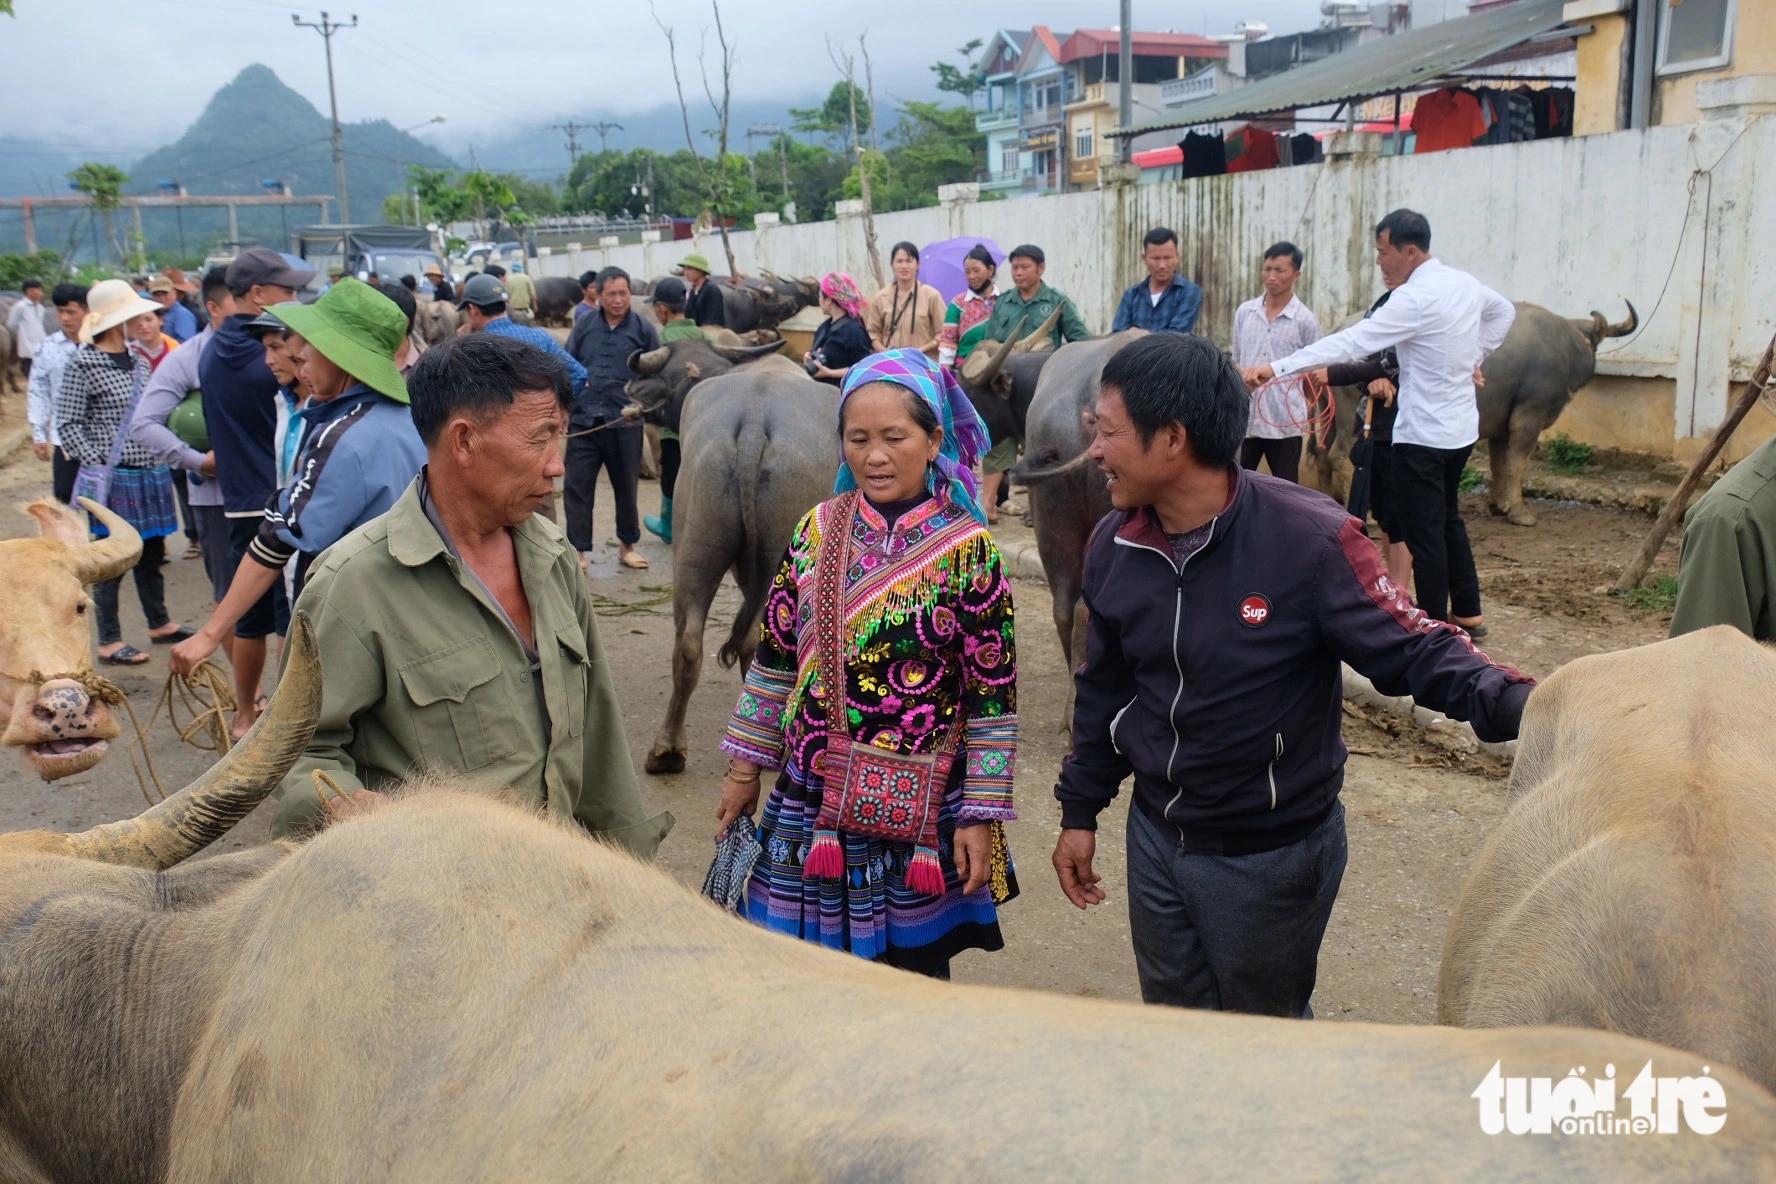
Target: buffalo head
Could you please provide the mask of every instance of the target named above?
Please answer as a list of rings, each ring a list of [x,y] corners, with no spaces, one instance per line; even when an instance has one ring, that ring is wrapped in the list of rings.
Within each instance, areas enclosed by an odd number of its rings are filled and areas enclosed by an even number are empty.
[[[86,678],[92,673],[90,607],[86,586],[119,577],[137,563],[143,545],[136,530],[110,510],[83,498],[80,503],[110,532],[104,540],[91,541],[86,523],[73,510],[45,497],[23,508],[37,523],[40,537],[0,542],[0,676],[0,683],[9,699],[0,745],[18,748],[26,765],[48,781],[83,772],[99,763],[120,729],[107,704],[92,691]]]
[[[626,393],[632,402],[639,405],[645,418],[677,431],[685,398],[698,382],[729,371],[746,362],[781,352],[781,343],[773,341],[760,345],[747,345],[729,332],[717,336],[677,340],[650,351],[637,351],[629,357],[629,368],[636,375],[626,385]]]
[[[960,369],[959,378],[969,391],[985,392],[989,390],[1003,398],[1009,396],[1009,383],[1000,381],[1006,361],[1013,352],[1045,352],[1054,349],[1052,333],[1063,310],[1058,307],[1032,334],[1019,338],[1027,319],[1022,317],[1006,342],[983,341],[972,351]]]
[[[1589,322],[1575,320],[1573,323],[1588,340],[1594,351],[1606,338],[1626,336],[1633,333],[1638,327],[1638,314],[1631,302],[1625,300],[1628,310],[1628,320],[1613,324],[1608,321],[1606,316],[1599,311],[1593,310]]]

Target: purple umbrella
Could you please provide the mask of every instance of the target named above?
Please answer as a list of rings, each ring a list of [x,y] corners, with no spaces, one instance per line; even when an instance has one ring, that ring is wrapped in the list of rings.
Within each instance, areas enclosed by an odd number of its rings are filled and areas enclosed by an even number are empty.
[[[963,266],[966,255],[977,244],[985,246],[997,265],[1004,263],[1005,255],[989,237],[965,236],[932,243],[921,248],[920,281],[935,288],[948,304],[968,288]]]

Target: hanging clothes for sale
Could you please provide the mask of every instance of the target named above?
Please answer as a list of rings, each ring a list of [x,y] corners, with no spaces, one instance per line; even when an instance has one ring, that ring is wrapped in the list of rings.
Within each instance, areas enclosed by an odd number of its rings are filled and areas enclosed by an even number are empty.
[[[1220,135],[1191,132],[1178,145],[1183,156],[1181,174],[1183,178],[1199,177],[1225,174],[1228,170],[1225,142]]]
[[[1536,126],[1533,105],[1527,94],[1521,91],[1500,92],[1500,96],[1508,106],[1508,142],[1526,142],[1536,138]]]
[[[1480,104],[1471,92],[1451,88],[1442,88],[1419,97],[1414,107],[1413,128],[1417,135],[1415,152],[1420,154],[1474,145],[1485,133],[1487,128]]]
[[[1227,173],[1239,173],[1272,169],[1278,166],[1279,154],[1274,133],[1258,128],[1249,126],[1226,137]]]
[[[1308,133],[1298,133],[1289,138],[1292,142],[1291,158],[1294,165],[1324,162],[1324,155],[1322,145],[1316,137]]]
[[[1574,122],[1575,94],[1572,89],[1565,87],[1552,87],[1544,92],[1548,95],[1549,107],[1549,136],[1569,137],[1573,134]]]

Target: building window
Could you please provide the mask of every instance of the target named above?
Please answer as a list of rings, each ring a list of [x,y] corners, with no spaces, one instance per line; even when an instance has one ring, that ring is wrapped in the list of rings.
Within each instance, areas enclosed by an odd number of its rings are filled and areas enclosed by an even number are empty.
[[[1671,74],[1728,65],[1730,61],[1737,0],[1661,0],[1658,48],[1659,74]]]
[[[1076,160],[1085,160],[1093,158],[1095,154],[1093,129],[1089,125],[1075,128],[1075,151],[1074,155]]]
[[[1017,143],[1014,141],[1001,146],[1000,172],[1006,174],[1012,174],[1019,171],[1019,149]]]

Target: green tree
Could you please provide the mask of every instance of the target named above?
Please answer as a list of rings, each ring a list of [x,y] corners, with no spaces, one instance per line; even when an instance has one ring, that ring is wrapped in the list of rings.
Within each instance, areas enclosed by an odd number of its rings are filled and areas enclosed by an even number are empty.
[[[976,57],[983,44],[982,39],[974,38],[957,50],[957,54],[964,60],[965,68],[959,68],[951,63],[939,61],[929,68],[938,76],[937,87],[942,92],[958,94],[972,112],[974,97],[984,86],[986,82],[980,73]]]
[[[0,254],[0,288],[19,289],[26,280],[36,280],[46,285],[51,285],[59,279],[63,270],[61,257],[56,251],[45,248],[28,255],[13,253]]]
[[[418,195],[422,221],[435,221],[446,225],[463,219],[469,213],[470,197],[455,184],[453,172],[443,169],[433,169],[409,165],[410,188]]]
[[[834,83],[827,97],[819,107],[803,109],[791,108],[789,112],[794,121],[793,128],[802,132],[823,134],[829,137],[837,137],[840,143],[850,144],[853,92],[856,108],[856,126],[861,137],[870,125],[870,111],[868,97],[864,89],[842,80]]]
[[[102,218],[107,240],[115,250],[118,260],[122,261],[124,251],[115,236],[112,215],[120,206],[121,190],[132,179],[116,166],[87,161],[67,174],[68,180],[77,191],[87,194],[91,198],[93,208]]]

